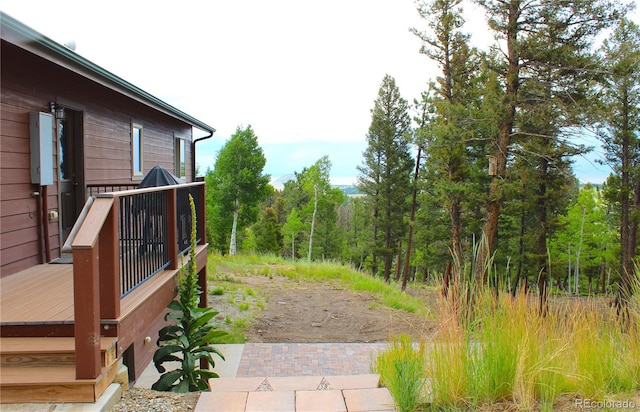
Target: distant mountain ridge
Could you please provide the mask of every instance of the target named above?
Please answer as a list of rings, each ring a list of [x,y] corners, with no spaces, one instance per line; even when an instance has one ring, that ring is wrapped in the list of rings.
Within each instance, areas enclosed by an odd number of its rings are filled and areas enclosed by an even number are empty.
[[[270,184],[277,190],[281,191],[284,189],[284,185],[288,182],[296,179],[295,174],[290,174],[279,177],[271,179]],[[332,184],[331,186],[335,188],[339,188],[346,196],[360,194],[359,190],[355,184]]]

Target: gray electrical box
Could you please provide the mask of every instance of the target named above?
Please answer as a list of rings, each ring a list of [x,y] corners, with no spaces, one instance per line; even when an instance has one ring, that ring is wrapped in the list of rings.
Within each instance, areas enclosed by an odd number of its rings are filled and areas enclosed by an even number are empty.
[[[54,180],[53,153],[53,124],[54,120],[52,114],[41,112],[30,112],[30,137],[31,159],[31,179],[32,183],[44,186],[53,184]]]

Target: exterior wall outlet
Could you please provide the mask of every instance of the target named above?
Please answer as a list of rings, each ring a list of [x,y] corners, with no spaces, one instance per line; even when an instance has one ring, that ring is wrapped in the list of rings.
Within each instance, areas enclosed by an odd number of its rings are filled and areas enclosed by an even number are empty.
[[[54,221],[52,220],[57,220],[59,216],[58,212],[54,210],[52,210],[48,212],[48,214],[49,220]]]

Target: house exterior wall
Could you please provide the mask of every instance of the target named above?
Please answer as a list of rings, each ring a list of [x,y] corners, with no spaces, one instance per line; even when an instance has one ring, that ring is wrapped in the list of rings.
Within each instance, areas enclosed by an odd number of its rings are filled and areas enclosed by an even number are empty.
[[[132,177],[131,126],[134,122],[143,126],[143,174],[157,164],[176,174],[174,153],[175,137],[185,138],[190,143],[192,139],[191,126],[44,59],[3,40],[1,45],[0,136],[0,276],[6,276],[42,262],[41,250],[45,224],[48,229],[48,251],[52,260],[60,255],[59,221],[46,219],[41,228],[38,218],[39,198],[33,194],[40,191],[40,187],[31,184],[29,111],[49,112],[49,102],[52,101],[82,113],[84,158],[82,163],[79,193],[86,194],[86,185],[129,184],[136,185],[143,176]],[[54,156],[54,184],[47,187],[47,211],[59,212],[58,143],[55,131],[52,143]],[[186,144],[186,177],[193,177],[191,144]]]

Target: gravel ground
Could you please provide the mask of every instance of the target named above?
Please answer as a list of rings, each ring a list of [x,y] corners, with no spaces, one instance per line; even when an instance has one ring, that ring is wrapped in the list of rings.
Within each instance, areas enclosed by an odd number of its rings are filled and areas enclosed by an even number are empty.
[[[113,412],[174,412],[193,411],[200,396],[200,392],[181,394],[166,392],[159,392],[148,389],[132,388],[123,392],[121,400],[113,409]]]

